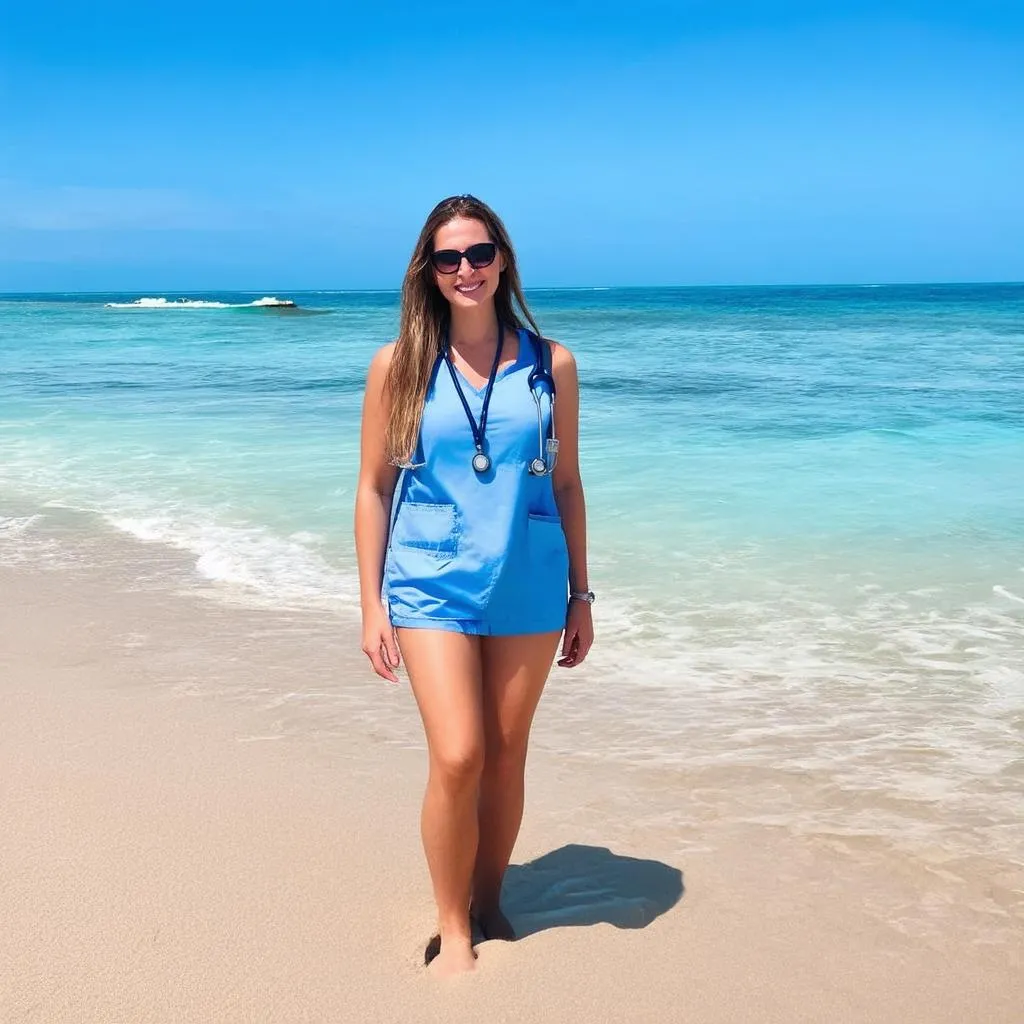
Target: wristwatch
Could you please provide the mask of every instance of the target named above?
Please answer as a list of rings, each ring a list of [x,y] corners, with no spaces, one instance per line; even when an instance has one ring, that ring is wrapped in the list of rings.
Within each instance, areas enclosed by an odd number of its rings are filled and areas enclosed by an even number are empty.
[[[596,601],[596,595],[590,590],[583,592],[570,592],[570,600],[578,600],[591,605]]]

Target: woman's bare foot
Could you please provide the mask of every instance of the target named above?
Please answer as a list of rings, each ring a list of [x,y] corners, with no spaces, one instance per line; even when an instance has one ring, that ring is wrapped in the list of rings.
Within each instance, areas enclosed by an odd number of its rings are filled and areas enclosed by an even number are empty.
[[[474,907],[472,911],[472,916],[477,923],[483,936],[486,940],[513,941],[517,938],[513,927],[499,907],[495,905],[493,909],[484,910]]]
[[[473,949],[470,936],[452,936],[439,942],[440,948],[436,955],[429,961],[429,969],[436,978],[449,978],[475,969],[476,963],[476,954]]]

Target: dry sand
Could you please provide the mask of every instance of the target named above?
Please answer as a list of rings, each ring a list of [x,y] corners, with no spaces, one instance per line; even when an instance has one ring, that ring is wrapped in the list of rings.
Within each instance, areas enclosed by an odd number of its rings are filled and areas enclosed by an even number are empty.
[[[440,985],[421,967],[433,906],[417,835],[425,761],[410,694],[369,677],[352,630],[324,616],[232,607],[167,585],[166,567],[150,549],[126,544],[76,569],[44,570],[28,564],[0,569],[0,1022],[140,1022],[628,1021],[1020,1024],[1024,1019],[1024,934],[996,865],[947,872],[870,842],[794,836],[782,828],[733,824],[693,796],[709,779],[604,764],[597,749],[586,763],[542,746],[531,755],[527,816],[506,889],[509,915],[525,937],[513,944],[483,943],[474,975]]]

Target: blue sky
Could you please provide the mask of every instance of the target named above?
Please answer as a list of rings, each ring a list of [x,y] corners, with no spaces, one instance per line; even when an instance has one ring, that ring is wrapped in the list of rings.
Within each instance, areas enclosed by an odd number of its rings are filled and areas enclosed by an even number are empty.
[[[0,290],[161,290],[397,287],[422,220],[439,197],[470,190],[496,207],[513,235],[527,286],[588,285],[1024,280],[1024,5],[1017,3],[674,3],[292,4],[187,2],[157,6],[99,1],[93,4],[23,4],[8,9],[0,36]]]

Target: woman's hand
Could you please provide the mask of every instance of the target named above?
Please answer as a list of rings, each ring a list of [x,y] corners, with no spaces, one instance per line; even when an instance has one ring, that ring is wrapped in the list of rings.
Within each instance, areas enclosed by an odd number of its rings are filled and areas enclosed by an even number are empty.
[[[562,647],[562,658],[556,663],[561,667],[576,667],[584,661],[593,643],[594,633],[591,604],[576,600],[570,600]]]
[[[398,683],[398,678],[394,671],[400,664],[399,652],[396,635],[384,607],[381,605],[363,613],[363,635],[362,650],[368,657],[375,672],[383,678],[391,682]]]

